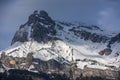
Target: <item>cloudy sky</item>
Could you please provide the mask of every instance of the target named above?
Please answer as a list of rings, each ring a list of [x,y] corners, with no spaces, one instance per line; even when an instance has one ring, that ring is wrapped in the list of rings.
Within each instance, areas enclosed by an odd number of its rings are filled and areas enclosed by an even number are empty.
[[[52,18],[56,20],[72,21],[85,22],[83,23],[94,24],[99,26],[103,29],[110,31],[120,32],[120,0],[0,0],[0,50],[7,48],[10,44],[12,39],[15,32],[19,27],[20,25],[25,23],[27,20],[29,15],[35,10],[46,10]]]

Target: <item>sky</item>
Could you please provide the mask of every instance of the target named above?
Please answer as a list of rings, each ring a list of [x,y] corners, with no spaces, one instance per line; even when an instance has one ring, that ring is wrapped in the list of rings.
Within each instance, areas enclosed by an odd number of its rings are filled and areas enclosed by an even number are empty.
[[[9,45],[10,46],[11,41],[16,31],[19,27],[21,25],[28,21],[28,16],[33,13],[34,10],[43,10],[47,11],[52,18],[56,20],[72,22],[73,21],[82,22],[84,23],[97,25],[103,29],[107,30],[108,31],[120,32],[120,0],[0,0],[0,50],[6,49]]]

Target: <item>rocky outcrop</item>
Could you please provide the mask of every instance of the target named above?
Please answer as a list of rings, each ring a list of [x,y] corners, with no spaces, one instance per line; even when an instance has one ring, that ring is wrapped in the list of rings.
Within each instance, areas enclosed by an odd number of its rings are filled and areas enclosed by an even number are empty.
[[[107,48],[99,52],[100,55],[106,55],[106,56],[111,54],[112,52],[113,51],[109,48]]]
[[[95,33],[93,33],[83,30],[76,30],[76,28],[74,26],[73,28],[68,31],[70,31],[74,32],[74,34],[82,39],[87,40],[91,40],[93,42],[102,43],[100,42],[104,43],[109,40],[109,37],[108,37],[104,35],[99,35]]]
[[[33,33],[32,31],[31,36],[34,40],[39,42],[47,40],[48,36],[47,35],[49,32],[49,30],[45,27],[38,23],[37,23],[33,25]]]
[[[30,25],[30,24],[38,22],[42,23],[46,25],[55,25],[55,22],[50,18],[52,17],[49,17],[48,13],[46,11],[42,10],[38,13],[38,11],[34,11],[34,13],[29,16],[28,24]]]

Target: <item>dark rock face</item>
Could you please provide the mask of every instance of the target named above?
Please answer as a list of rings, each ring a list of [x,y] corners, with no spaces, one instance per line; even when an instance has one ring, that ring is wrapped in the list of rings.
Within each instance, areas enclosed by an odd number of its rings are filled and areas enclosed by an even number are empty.
[[[120,33],[115,36],[110,39],[112,40],[110,40],[108,45],[106,46],[110,47],[112,47],[110,46],[116,42],[120,42]]]
[[[104,43],[109,40],[109,37],[103,35],[99,35],[95,33],[91,33],[84,30],[80,31],[81,30],[76,30],[74,26],[73,28],[68,31],[70,31],[74,32],[74,34],[82,39],[87,40],[92,40],[90,41],[99,43],[101,42]]]
[[[113,51],[109,48],[107,48],[99,52],[100,55],[110,55],[112,52]]]
[[[35,24],[39,22],[40,23],[42,23],[42,25],[50,25],[48,26],[51,27],[53,30],[55,26],[54,27],[55,23],[54,20],[51,19],[51,17],[49,17],[48,13],[44,11],[40,11],[39,15],[37,11],[36,11],[31,15],[30,14],[29,19],[27,23],[29,24],[27,25],[33,24],[31,23]],[[44,26],[44,27],[45,27],[46,26]]]
[[[48,28],[46,28],[38,23],[37,23],[32,26],[33,30],[33,32],[31,34],[31,38],[32,38],[37,41],[40,42],[46,40],[48,36],[47,35],[49,32]]]
[[[35,13],[30,16],[28,22],[28,23],[32,24],[33,23],[32,29],[33,29],[31,36],[33,38],[36,40],[37,40],[36,37],[38,37],[42,38],[47,37],[47,34],[55,35],[56,33],[55,26],[55,22],[49,17],[48,13],[44,11],[40,11],[40,13],[39,14]]]
[[[52,17],[49,17],[48,13],[46,11],[42,10],[42,12],[41,10],[39,14],[38,11],[35,11],[31,16],[30,14],[28,22],[29,24],[33,23],[40,22],[46,25],[54,25],[56,23],[50,18]]]

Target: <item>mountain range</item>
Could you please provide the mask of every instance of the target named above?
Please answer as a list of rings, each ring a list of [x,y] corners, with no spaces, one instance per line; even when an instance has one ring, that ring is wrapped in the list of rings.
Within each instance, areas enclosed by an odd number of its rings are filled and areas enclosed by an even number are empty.
[[[52,19],[46,11],[42,10],[40,12],[36,11],[35,11],[29,16],[28,21],[24,24],[22,24],[16,32],[12,40],[11,45],[11,46],[4,50],[0,51],[0,72],[3,73],[7,72],[7,76],[9,72],[9,71],[14,69],[21,70],[26,70],[35,73],[40,73],[40,72],[48,74],[53,74],[65,75],[71,80],[89,80],[87,79],[81,79],[81,75],[83,77],[100,77],[99,79],[102,80],[118,80],[120,79],[119,75],[120,75],[119,69],[120,71],[120,33],[110,32],[103,30],[99,27],[95,25],[91,25],[83,23],[77,22],[70,22],[60,21]],[[49,79],[32,79],[35,80],[51,80]],[[63,79],[54,79],[57,80],[65,80]]]

